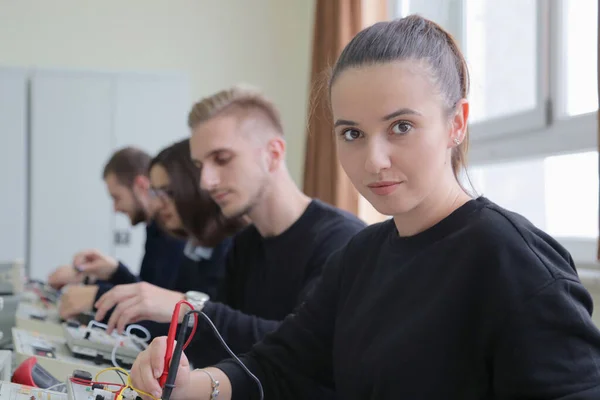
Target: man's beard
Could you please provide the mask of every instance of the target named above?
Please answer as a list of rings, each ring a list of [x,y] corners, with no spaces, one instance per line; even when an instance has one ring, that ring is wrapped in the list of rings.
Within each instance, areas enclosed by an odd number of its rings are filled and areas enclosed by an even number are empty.
[[[144,222],[148,219],[145,211],[141,203],[141,202],[133,191],[132,192],[132,193],[135,205],[135,210],[133,214],[134,215],[130,215],[130,221],[132,226],[134,226],[142,222]]]
[[[252,198],[237,212],[233,215],[227,218],[233,219],[237,219],[242,218],[249,215],[249,214],[255,206],[261,202],[264,197],[266,191],[265,187],[267,183],[264,181],[259,184],[259,188]]]

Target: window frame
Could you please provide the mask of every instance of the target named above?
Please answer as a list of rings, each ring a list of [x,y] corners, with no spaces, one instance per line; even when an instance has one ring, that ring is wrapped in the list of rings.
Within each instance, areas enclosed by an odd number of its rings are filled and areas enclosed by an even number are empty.
[[[567,96],[565,66],[562,60],[566,50],[564,37],[563,8],[566,0],[537,0],[537,40],[538,44],[537,63],[537,107],[533,110],[501,117],[492,118],[469,125],[470,143],[469,164],[473,166],[481,166],[549,156],[590,151],[598,151],[598,110],[584,114],[573,116],[565,115]],[[586,268],[600,269],[600,264],[596,260],[597,240],[587,238],[555,237],[559,242],[568,249],[576,262]],[[465,0],[450,0],[457,2],[461,17],[456,20],[460,28],[456,37],[463,49],[465,45],[466,29],[464,21]],[[402,16],[402,8],[407,0],[390,0],[389,8],[394,18]],[[564,140],[567,132],[569,140]]]
[[[549,125],[550,110],[548,77],[549,73],[550,42],[548,38],[548,32],[551,32],[552,16],[550,3],[545,0],[536,0],[536,38],[538,51],[536,58],[536,105],[533,109],[517,112],[509,115],[490,118],[470,124],[470,134],[472,142],[484,142],[509,136],[516,137],[527,135],[531,132],[541,130]],[[455,19],[448,28],[454,35],[461,48],[466,48],[466,26],[465,22],[466,0],[446,0],[451,2],[451,18]],[[394,17],[403,16],[405,4],[410,4],[410,0],[392,0],[391,9]]]
[[[566,90],[564,80],[564,68],[561,58],[565,51],[563,31],[562,8],[565,0],[536,0],[537,6],[538,49],[537,66],[537,97],[538,104],[535,109],[506,116],[489,119],[469,125],[470,143],[469,161],[472,165],[479,165],[535,157],[597,150],[597,111],[575,116],[566,116],[562,115],[566,101]],[[465,34],[464,17],[464,5],[466,0],[449,0],[456,3],[462,17],[457,21],[458,33],[456,38],[464,49]],[[402,8],[407,0],[390,0],[390,7],[393,17],[402,16]],[[565,140],[564,132],[568,132],[570,140]]]

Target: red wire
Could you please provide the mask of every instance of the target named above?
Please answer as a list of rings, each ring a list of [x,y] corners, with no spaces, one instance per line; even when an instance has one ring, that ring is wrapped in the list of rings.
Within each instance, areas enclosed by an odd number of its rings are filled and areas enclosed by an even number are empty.
[[[187,305],[192,310],[194,310],[193,306],[188,302],[183,300],[176,304],[172,317],[167,339],[167,347],[165,355],[163,372],[159,380],[160,387],[164,387],[168,374],[172,357],[174,345],[176,330],[179,323],[180,308],[182,304]],[[191,332],[183,347],[183,351],[189,345],[196,331],[198,320],[198,315],[194,313],[194,324]]]
[[[84,386],[91,386],[94,384],[98,384],[106,386],[114,386],[119,387],[119,390],[114,391],[110,391],[113,393],[117,393],[125,388],[126,386],[120,384],[105,382],[99,382],[83,380],[78,378],[70,377],[71,382]]]

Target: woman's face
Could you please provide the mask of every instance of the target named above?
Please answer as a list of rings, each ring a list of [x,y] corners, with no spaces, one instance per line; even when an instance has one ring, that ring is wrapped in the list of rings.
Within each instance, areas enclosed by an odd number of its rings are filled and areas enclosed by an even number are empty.
[[[451,165],[451,152],[455,138],[463,139],[468,107],[465,102],[456,115],[449,115],[441,96],[420,63],[405,61],[346,69],[338,76],[331,89],[331,100],[339,160],[343,168],[358,191],[381,213],[387,215],[398,215],[411,211],[429,197],[439,196],[438,188],[447,187],[449,180],[455,181]]]
[[[172,197],[172,190],[170,186],[170,178],[165,168],[159,164],[155,164],[150,170],[150,182],[151,186],[150,191],[150,205],[154,214],[167,229],[172,230],[178,230],[183,228],[181,220]]]

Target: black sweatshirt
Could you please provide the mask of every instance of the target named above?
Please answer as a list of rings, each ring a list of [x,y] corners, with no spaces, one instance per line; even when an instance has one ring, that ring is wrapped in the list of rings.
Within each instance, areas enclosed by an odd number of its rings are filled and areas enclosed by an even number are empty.
[[[351,214],[314,199],[297,221],[279,236],[263,238],[254,226],[249,226],[236,236],[226,264],[226,277],[217,302],[208,301],[203,310],[211,319],[229,346],[236,354],[245,353],[267,333],[276,329],[282,321],[312,289],[328,257],[347,243],[350,238],[365,227],[364,223]],[[186,353],[195,367],[208,366],[229,357],[208,326],[200,320],[199,329],[194,341]]]
[[[176,238],[163,231],[158,225],[156,221],[152,220],[146,225],[146,232],[145,251],[140,268],[140,272],[139,277],[133,274],[125,265],[120,262],[118,268],[109,280],[97,282],[98,290],[95,300],[96,301],[105,293],[117,285],[132,283],[139,281],[143,281],[168,289],[172,289],[175,284],[179,268],[185,258],[183,253],[186,241]]]
[[[600,332],[591,322],[592,299],[580,282],[569,254],[557,242],[519,215],[506,211],[483,197],[467,203],[435,226],[414,236],[400,238],[392,220],[372,226],[354,237],[347,246],[331,258],[310,298],[273,333],[269,335],[242,359],[263,384],[266,399],[301,399],[306,386],[297,384],[301,376],[335,388],[338,399],[411,399],[440,400],[527,399],[600,400]],[[230,377],[234,399],[258,398],[256,386],[232,360],[216,365]]]

